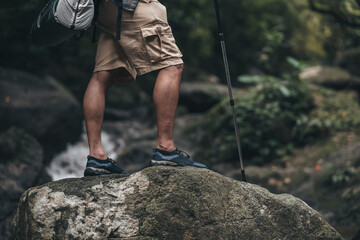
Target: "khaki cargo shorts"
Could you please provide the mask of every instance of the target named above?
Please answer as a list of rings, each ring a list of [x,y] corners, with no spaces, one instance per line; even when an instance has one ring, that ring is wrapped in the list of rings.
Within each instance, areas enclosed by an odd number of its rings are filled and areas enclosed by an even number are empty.
[[[137,74],[141,75],[156,70],[175,65],[182,64],[182,54],[176,44],[169,24],[168,26],[166,8],[157,0],[140,0],[134,13],[123,9],[120,40],[116,40],[117,13],[118,9],[114,3],[110,0],[103,0],[99,6],[98,25],[100,29],[100,34],[97,49],[94,72],[119,68],[125,68],[135,80]]]

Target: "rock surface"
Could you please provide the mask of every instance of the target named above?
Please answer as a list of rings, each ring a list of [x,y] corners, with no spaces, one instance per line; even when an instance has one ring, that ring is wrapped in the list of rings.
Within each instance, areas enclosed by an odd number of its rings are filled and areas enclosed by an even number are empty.
[[[189,112],[194,112],[199,113],[204,112],[208,110],[217,103],[228,96],[228,89],[226,85],[215,83],[208,82],[202,83],[195,83],[185,82],[181,84],[179,100],[179,105],[184,105]],[[234,88],[233,91],[239,91],[239,89]]]
[[[189,168],[152,167],[133,174],[129,176],[117,175],[76,179],[65,179],[29,189],[22,195],[14,222],[14,239],[104,239],[109,238],[120,239],[328,239],[342,239],[340,235],[328,224],[324,221],[320,215],[301,200],[287,194],[275,195],[256,185],[237,181],[227,178],[209,170]]]
[[[27,189],[38,183],[41,176],[46,176],[43,172],[43,150],[39,143],[32,137],[27,134],[22,130],[12,127],[7,131],[0,134],[0,237],[9,238],[11,233],[11,220],[16,212],[17,204],[22,193]],[[52,180],[47,176],[47,180],[50,181]]]
[[[122,140],[120,146],[116,149],[119,155],[114,159],[120,167],[124,169],[129,173],[133,173],[138,171],[148,166],[149,166],[150,160],[152,156],[152,150],[156,145],[156,131],[155,124],[151,125],[148,124],[143,121],[131,120],[132,121],[128,121],[116,122],[112,122],[108,121],[103,123],[103,129],[114,137],[118,137]]]
[[[360,76],[360,71],[359,64],[358,64],[360,61],[360,48],[355,48],[344,51],[342,55],[340,55],[336,61],[336,64],[341,67],[345,69],[351,73],[357,76]]]
[[[306,80],[310,81],[312,83],[323,86],[335,89],[353,89],[360,90],[360,78],[352,75],[347,71],[338,67],[316,66],[307,68],[300,73],[300,78]]]
[[[147,117],[152,114],[150,111],[152,105],[151,96],[144,91],[138,84],[121,84],[117,83],[112,86],[108,92],[106,99],[106,107],[105,112],[104,121],[111,120],[109,121],[136,119],[143,119]]]
[[[44,148],[45,160],[50,160],[49,157],[56,152],[64,148],[68,142],[72,142],[76,140],[80,137],[82,126],[82,113],[80,105],[70,92],[57,81],[51,78],[42,78],[17,70],[8,70],[0,68],[0,94],[1,98],[0,105],[0,118],[1,120],[0,131],[4,131],[10,127],[15,126],[23,129],[38,140]]]

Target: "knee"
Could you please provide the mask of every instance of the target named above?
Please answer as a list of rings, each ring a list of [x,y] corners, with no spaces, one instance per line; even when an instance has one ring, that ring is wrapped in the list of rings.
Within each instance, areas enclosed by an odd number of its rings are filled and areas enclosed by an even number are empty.
[[[183,71],[184,67],[184,64],[178,64],[180,65],[176,65],[173,67],[177,70],[175,70],[178,75],[181,75]]]
[[[172,76],[177,77],[181,77],[183,71],[184,65],[182,64],[178,64],[180,65],[174,65],[166,68],[166,69]]]
[[[100,71],[93,73],[91,80],[92,81],[94,81],[98,83],[98,84],[105,85],[107,82],[109,77],[107,72],[105,71]]]
[[[104,88],[105,92],[106,91],[110,88],[114,81],[112,80],[109,72],[107,71],[99,71],[94,73],[91,80],[98,83],[96,84]]]

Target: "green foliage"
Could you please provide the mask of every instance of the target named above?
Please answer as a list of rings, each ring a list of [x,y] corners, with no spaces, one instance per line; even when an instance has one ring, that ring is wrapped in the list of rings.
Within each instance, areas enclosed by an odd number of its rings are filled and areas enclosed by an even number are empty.
[[[197,1],[191,0],[174,1],[170,0],[163,0],[160,2],[167,7],[168,19],[173,31],[177,43],[184,54],[185,63],[186,62],[196,66],[201,65],[201,62],[207,59],[214,57],[213,52],[213,48],[216,43],[217,38],[216,38],[212,31],[215,24],[214,14],[213,9],[208,6],[212,6],[212,0],[201,0]]]
[[[348,25],[352,27],[360,27],[360,0],[340,0],[342,1],[336,0],[310,0],[310,5],[312,9],[321,13],[326,14],[332,15],[338,22]]]
[[[259,69],[265,73],[277,76],[279,72],[286,72],[285,58],[290,55],[305,60],[319,60],[327,56],[334,56],[340,49],[358,46],[359,42],[356,35],[330,22],[325,17],[310,10],[305,0],[264,0],[252,1],[224,0],[219,3],[229,60],[230,69],[235,76],[246,73],[252,68]],[[0,65],[4,67],[17,68],[40,74],[51,74],[69,84],[75,84],[74,88],[79,89],[76,83],[78,79],[87,78],[91,72],[93,65],[96,46],[91,44],[91,30],[80,42],[74,41],[52,48],[45,48],[32,46],[28,39],[30,27],[47,0],[34,0],[26,1],[14,0],[4,2],[0,10],[0,27],[2,31],[0,38],[0,51],[2,55],[0,59]],[[184,54],[184,59],[186,64],[196,68],[200,68],[219,75],[223,75],[223,66],[217,34],[216,18],[212,0],[184,0],[180,1],[166,0],[160,0],[167,8],[169,21],[172,27],[177,43]],[[69,65],[76,66],[73,70]],[[70,73],[78,70],[76,74]]]
[[[355,95],[347,93],[338,93],[328,90],[319,88],[321,89],[313,89],[313,95],[315,99],[315,108],[307,115],[301,116],[297,121],[294,131],[299,137],[299,139],[303,139],[302,143],[313,141],[321,137],[327,136],[336,131],[346,131],[351,130],[360,126],[360,109]]]
[[[351,166],[336,167],[333,165],[328,165],[326,169],[326,170],[328,177],[328,183],[329,183],[336,186],[346,184],[350,182],[353,178],[359,174],[358,170],[355,167]]]
[[[354,29],[350,30],[338,24],[328,17],[310,10],[307,0],[259,0],[255,1],[249,0],[221,0],[219,4],[231,72],[235,76],[247,73],[253,68],[259,69],[267,74],[278,76],[288,70],[285,62],[286,56],[293,56],[299,59],[310,61],[316,61],[327,59],[330,63],[338,52],[348,48],[359,46],[359,36]],[[179,45],[184,54],[185,63],[204,69],[223,76],[223,67],[221,57],[221,52],[217,36],[217,28],[213,0],[203,0],[199,1],[189,0],[180,1],[162,0],[163,4],[167,6],[169,20],[172,26]]]
[[[242,76],[238,79],[244,84],[256,85],[249,88],[247,92],[234,94],[235,103],[235,111],[239,127],[239,131],[244,157],[254,164],[263,164],[292,153],[294,147],[313,142],[337,131],[349,130],[360,126],[360,108],[353,96],[349,94],[339,94],[332,91],[313,87],[291,74],[282,79],[271,76]],[[218,159],[232,161],[238,160],[236,141],[230,108],[228,104],[228,100],[224,100],[208,112],[200,122],[193,127],[202,135],[198,135],[200,148],[197,154],[201,155],[203,159],[210,159],[210,164],[215,163]],[[300,63],[293,59],[288,59],[292,64],[301,67]]]

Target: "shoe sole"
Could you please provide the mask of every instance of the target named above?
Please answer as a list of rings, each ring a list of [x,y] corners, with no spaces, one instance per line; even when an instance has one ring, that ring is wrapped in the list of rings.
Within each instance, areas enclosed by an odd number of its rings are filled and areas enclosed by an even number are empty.
[[[111,174],[111,172],[109,170],[97,168],[89,167],[87,167],[84,172],[84,176],[95,176],[100,175]]]
[[[150,166],[164,166],[181,167],[189,167],[202,168],[207,169],[207,167],[200,167],[193,165],[189,166],[191,165],[187,165],[179,164],[174,162],[168,161],[161,161],[152,159],[150,163]]]
[[[184,166],[186,165],[181,165],[174,162],[169,161],[165,161],[153,160],[152,158],[151,162],[151,166]]]

